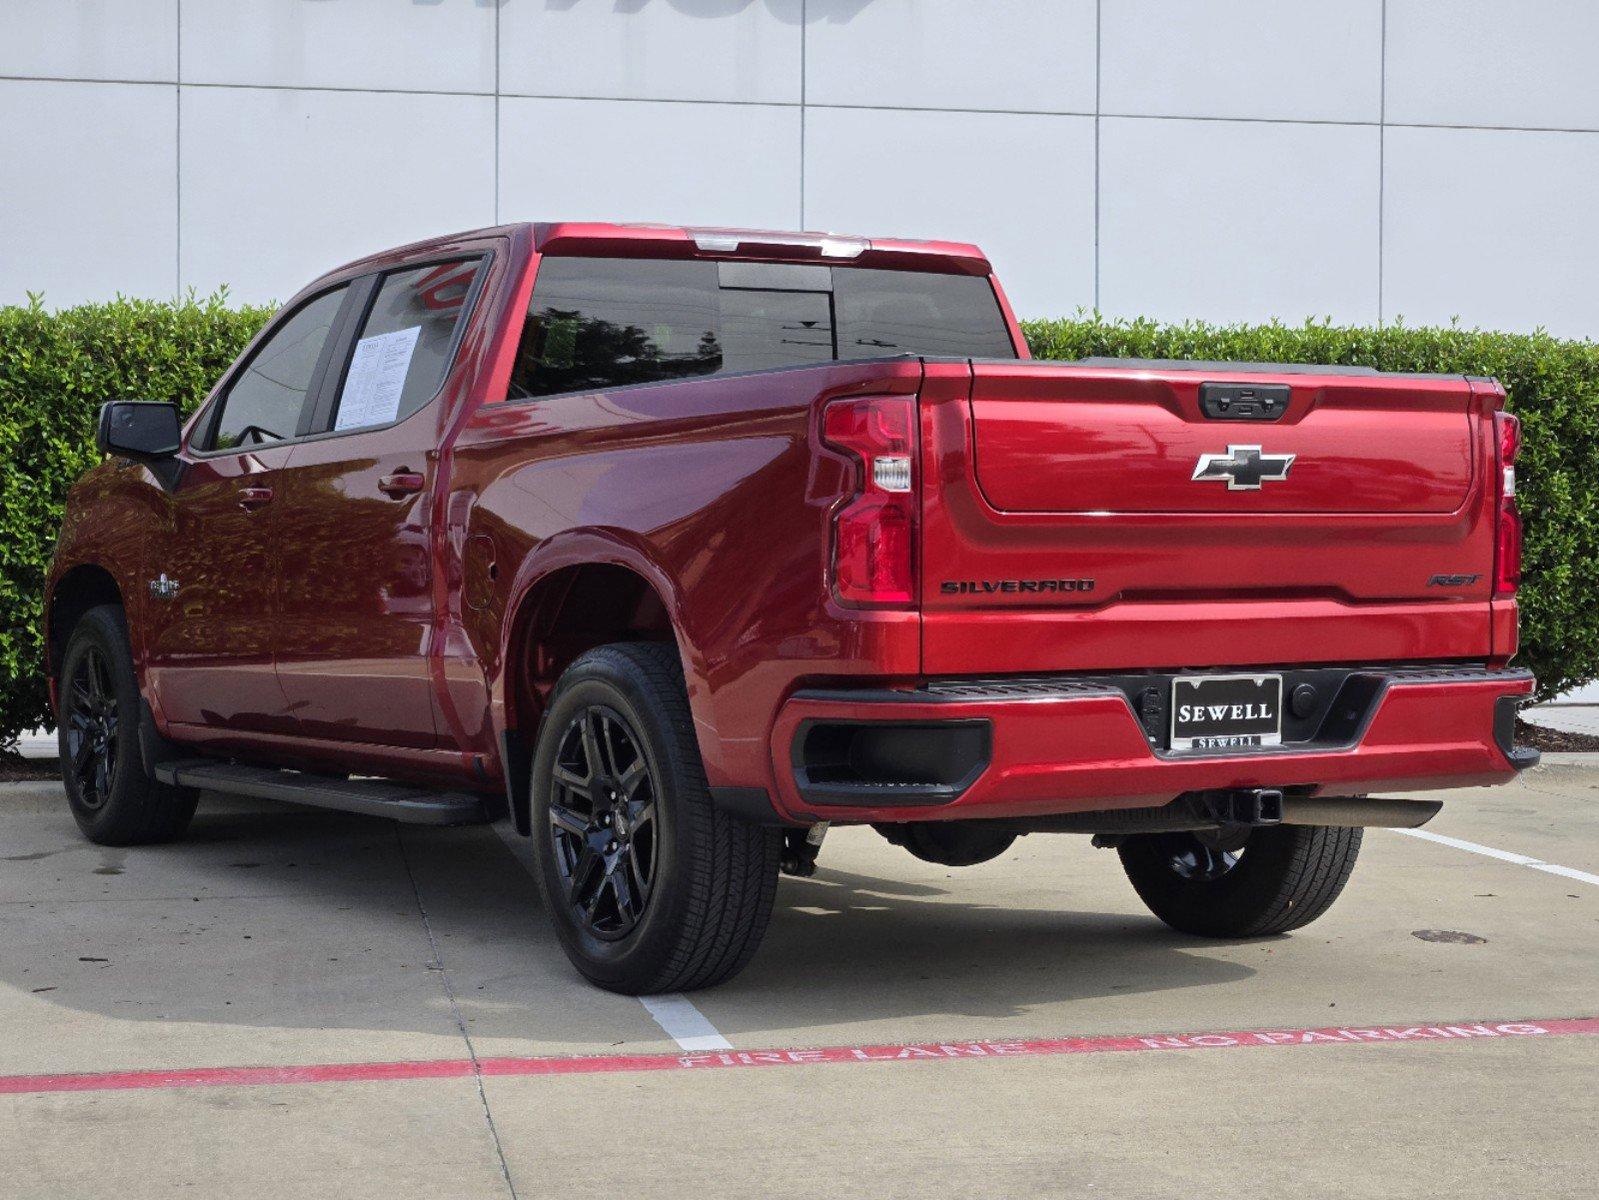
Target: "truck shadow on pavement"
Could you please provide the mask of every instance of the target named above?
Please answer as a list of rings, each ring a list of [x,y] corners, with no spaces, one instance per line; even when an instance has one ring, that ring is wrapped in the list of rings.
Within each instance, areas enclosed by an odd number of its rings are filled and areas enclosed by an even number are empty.
[[[117,851],[82,841],[58,793],[0,805],[0,983],[27,998],[123,1021],[206,1022],[251,1027],[449,1032],[453,1024],[446,983],[474,1039],[574,1043],[614,1046],[620,1020],[650,1028],[636,1002],[593,990],[569,967],[550,930],[531,876],[491,828],[415,829],[372,818],[207,797],[185,842]],[[954,874],[931,882],[869,876],[822,867],[812,879],[782,879],[767,939],[747,971],[707,995],[723,1032],[781,1040],[783,1028],[941,1016],[1017,1017],[1039,1005],[1233,983],[1256,973],[1168,930],[1130,905],[1127,912],[1074,911],[1087,889],[1070,878],[1022,894],[1004,874]],[[0,1025],[10,1025],[17,1001],[0,999]]]
[[[983,878],[958,868],[944,886],[823,869],[810,879],[783,879],[767,938],[751,966],[715,994],[732,999],[757,993],[810,995],[816,1008],[829,1011],[828,1023],[943,1013],[1000,1018],[1020,1016],[1035,1006],[1229,983],[1253,977],[1255,969],[1204,955],[1206,945],[1173,932],[1130,904],[1127,913],[1079,908],[1085,888],[1068,883],[1030,893],[1024,903],[992,873]],[[738,1030],[717,1008],[726,1033]]]

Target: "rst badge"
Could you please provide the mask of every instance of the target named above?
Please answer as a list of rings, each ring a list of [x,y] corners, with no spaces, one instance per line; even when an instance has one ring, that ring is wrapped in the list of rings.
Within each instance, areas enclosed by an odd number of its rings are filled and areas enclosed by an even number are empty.
[[[1229,490],[1260,490],[1263,481],[1284,481],[1297,455],[1292,454],[1270,455],[1264,454],[1260,445],[1229,445],[1225,454],[1207,453],[1200,456],[1191,478],[1195,481],[1225,481]]]
[[[149,581],[149,590],[152,598],[166,600],[174,598],[179,590],[179,581],[169,578],[164,571],[158,578]]]

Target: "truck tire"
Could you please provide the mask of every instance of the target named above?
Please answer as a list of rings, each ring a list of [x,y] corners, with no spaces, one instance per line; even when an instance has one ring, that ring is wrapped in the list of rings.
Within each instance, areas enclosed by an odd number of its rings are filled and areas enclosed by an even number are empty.
[[[60,672],[58,745],[64,785],[72,814],[86,837],[97,844],[123,846],[170,841],[183,835],[195,811],[199,794],[196,789],[172,787],[156,781],[147,773],[140,745],[140,697],[124,612],[118,605],[100,605],[85,612],[69,636]]]
[[[1325,912],[1342,891],[1353,868],[1362,840],[1361,828],[1277,825],[1255,828],[1243,839],[1224,840],[1209,834],[1173,833],[1129,837],[1119,848],[1122,865],[1139,896],[1156,916],[1178,931],[1210,937],[1250,937],[1285,933],[1310,923]]]
[[[584,653],[562,675],[551,696],[536,744],[531,780],[532,830],[539,888],[565,952],[582,975],[603,988],[627,994],[685,991],[712,985],[735,975],[752,957],[768,923],[775,895],[781,851],[781,831],[745,822],[715,807],[709,796],[675,646],[656,643],[616,643]]]

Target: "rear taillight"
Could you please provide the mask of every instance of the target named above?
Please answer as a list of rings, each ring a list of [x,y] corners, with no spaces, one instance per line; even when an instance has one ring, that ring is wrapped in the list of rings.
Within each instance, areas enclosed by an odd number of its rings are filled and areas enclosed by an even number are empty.
[[[1516,460],[1520,449],[1521,431],[1519,418],[1501,411],[1495,414],[1495,429],[1497,438],[1498,494],[1498,517],[1496,527],[1495,581],[1494,592],[1495,596],[1513,596],[1516,592],[1520,581],[1522,550],[1522,523],[1516,499]]]
[[[834,593],[841,602],[852,605],[878,607],[913,605],[915,598],[914,550],[916,506],[914,496],[917,429],[917,413],[915,397],[890,396],[837,400],[825,405],[822,417],[822,441],[829,446],[844,451],[858,462],[858,474],[854,494],[833,518],[832,568]]]

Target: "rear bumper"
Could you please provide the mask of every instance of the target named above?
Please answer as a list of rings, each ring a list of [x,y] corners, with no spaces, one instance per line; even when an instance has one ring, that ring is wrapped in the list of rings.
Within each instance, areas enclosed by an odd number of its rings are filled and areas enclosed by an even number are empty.
[[[1188,792],[1218,789],[1294,788],[1304,795],[1333,795],[1500,784],[1537,761],[1536,752],[1513,746],[1515,703],[1534,689],[1531,672],[1470,667],[1349,670],[1348,723],[1340,725],[1331,711],[1312,735],[1280,747],[1198,754],[1169,753],[1136,716],[1126,682],[1064,676],[1006,680],[935,681],[916,691],[801,691],[782,707],[770,738],[778,816],[791,821],[890,821],[1032,816],[1160,805]],[[845,766],[854,730],[871,739],[873,770],[853,773]]]

